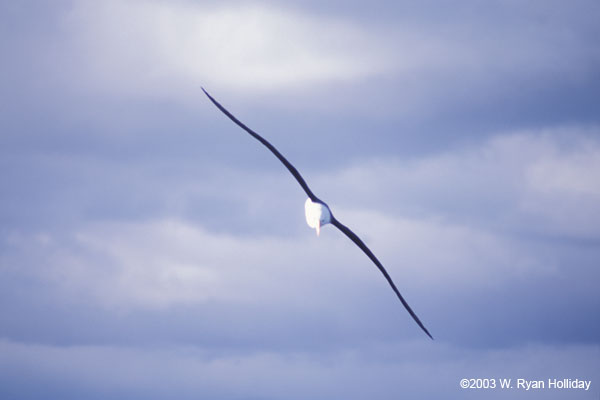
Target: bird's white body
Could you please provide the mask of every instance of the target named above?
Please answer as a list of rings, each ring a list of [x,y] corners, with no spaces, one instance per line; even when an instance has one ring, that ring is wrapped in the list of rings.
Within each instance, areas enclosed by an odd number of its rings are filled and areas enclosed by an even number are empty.
[[[305,211],[306,221],[309,227],[316,229],[317,235],[321,234],[320,233],[320,227],[331,222],[331,213],[327,205],[321,203],[315,202],[308,198],[305,203]]]

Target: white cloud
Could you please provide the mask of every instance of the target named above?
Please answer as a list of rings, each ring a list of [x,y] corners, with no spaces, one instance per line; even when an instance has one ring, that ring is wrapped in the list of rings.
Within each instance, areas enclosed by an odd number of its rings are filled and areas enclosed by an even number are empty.
[[[304,303],[305,307],[322,307],[327,301],[306,295],[308,286],[322,287],[340,281],[347,283],[356,277],[348,270],[342,279],[334,277],[339,272],[330,266],[350,259],[334,252],[328,254],[328,245],[334,249],[338,246],[329,237],[317,242],[308,231],[304,239],[293,238],[249,237],[212,233],[200,227],[178,220],[167,219],[138,223],[115,223],[91,224],[74,233],[68,233],[64,236],[44,234],[44,240],[40,242],[41,235],[9,235],[5,242],[9,249],[3,263],[3,269],[49,283],[59,291],[113,309],[162,308],[184,304],[195,304],[209,301],[222,303],[265,304],[276,302]],[[322,293],[326,300],[331,294]]]
[[[522,210],[526,213],[531,215],[543,231],[549,229],[554,232],[571,236],[598,237],[600,233],[600,144],[594,139],[583,139],[579,138],[561,148],[555,144],[543,155],[532,162],[525,172],[525,178],[528,185],[521,203]]]
[[[378,160],[348,167],[321,177],[319,182],[323,187],[327,183],[339,199],[352,199],[364,206],[377,207],[388,212],[438,218],[457,224],[486,229],[490,228],[581,237],[597,237],[600,233],[600,143],[594,137],[598,132],[598,128],[567,127],[543,130],[511,132],[497,135],[482,143],[443,153],[407,160],[394,159]]]
[[[156,309],[201,303],[250,305],[280,308],[299,308],[311,313],[321,313],[331,307],[340,310],[354,307],[353,303],[360,300],[350,294],[357,291],[369,293],[372,298],[392,300],[391,290],[368,258],[348,239],[332,227],[326,228],[318,239],[308,228],[302,237],[240,236],[214,233],[181,220],[166,220],[144,222],[91,224],[61,238],[45,235],[41,243],[38,234],[10,238],[8,255],[4,264],[18,273],[51,285],[60,293],[113,310]],[[424,297],[433,290],[458,291],[466,287],[499,287],[509,280],[554,273],[543,256],[533,257],[512,241],[482,230],[431,220],[395,218],[374,212],[342,209],[339,216],[365,240],[409,298]]]
[[[255,102],[261,91],[293,91],[296,97],[307,91],[319,91],[327,100],[320,103],[320,107],[366,108],[375,115],[384,108],[395,113],[430,113],[433,109],[444,110],[459,103],[486,102],[491,94],[505,91],[517,93],[523,81],[538,83],[560,76],[562,81],[570,83],[585,81],[595,69],[599,56],[590,50],[587,37],[555,29],[570,20],[553,14],[552,23],[532,25],[526,21],[538,19],[536,13],[516,7],[515,14],[523,13],[523,20],[510,20],[508,25],[501,25],[491,16],[465,26],[460,18],[446,21],[412,20],[410,14],[393,24],[369,23],[359,18],[339,17],[258,3],[222,5],[180,1],[172,2],[137,0],[93,2],[83,0],[74,2],[73,10],[62,20],[70,39],[58,47],[59,56],[67,61],[64,65],[65,84],[73,88],[146,98],[153,97],[181,100],[198,97],[199,86],[203,85],[222,94],[229,90],[242,97],[250,92]],[[373,78],[381,78],[384,84],[401,90],[400,95],[393,95],[393,104],[389,104],[389,92],[377,106],[365,103],[356,90],[364,91]],[[450,93],[453,104],[447,104]]]
[[[90,74],[95,90],[123,91],[127,94],[173,96],[177,93],[197,92],[200,85],[241,90],[296,88],[313,83],[344,81],[363,78],[379,71],[382,67],[376,43],[369,33],[348,22],[322,17],[311,16],[256,4],[214,6],[188,2],[131,1],[77,2],[67,21],[67,25],[77,39],[75,51]]]
[[[344,212],[344,218],[347,223],[361,228],[362,236],[369,239],[369,243],[381,260],[386,260],[387,267],[408,292],[423,295],[421,291],[441,293],[447,291],[454,293],[470,288],[499,288],[511,282],[556,274],[558,266],[543,255],[532,255],[514,239],[485,229],[457,224],[434,218],[394,218],[374,211]]]
[[[576,196],[585,196],[600,197],[600,185],[597,180],[600,175],[600,147],[593,141],[589,141],[588,145],[584,142],[579,150],[563,152],[558,149],[553,149],[553,152],[542,159],[536,161],[528,170],[528,177],[532,190],[556,195],[565,194]]]

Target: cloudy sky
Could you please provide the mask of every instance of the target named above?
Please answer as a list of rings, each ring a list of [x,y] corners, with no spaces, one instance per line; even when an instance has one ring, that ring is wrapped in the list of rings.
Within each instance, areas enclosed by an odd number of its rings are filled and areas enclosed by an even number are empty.
[[[214,399],[218,400],[460,398],[597,399],[600,394],[600,148],[600,4],[596,1],[295,1],[27,0],[0,2],[0,346],[0,397],[19,399]],[[319,238],[304,223],[304,192],[273,155],[228,120],[201,94],[202,85],[243,121],[269,139],[300,170],[317,195],[328,202],[337,217],[361,236],[376,254],[436,340],[430,341],[412,320],[369,259],[334,227],[324,227]],[[590,390],[460,389],[461,378],[592,380]]]

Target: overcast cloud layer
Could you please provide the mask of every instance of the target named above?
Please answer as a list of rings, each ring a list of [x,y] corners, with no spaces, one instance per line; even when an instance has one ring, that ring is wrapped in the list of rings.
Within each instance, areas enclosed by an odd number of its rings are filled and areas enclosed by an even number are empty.
[[[385,2],[329,2],[95,1],[5,2],[0,5],[0,102],[0,398],[122,399],[338,399],[458,398],[597,399],[600,394],[600,55],[598,44],[600,8],[595,1]],[[225,118],[201,93],[202,85],[238,117],[273,142],[302,173],[316,194],[328,202],[337,218],[353,229],[374,251],[436,340],[429,340],[407,314],[369,259],[334,227],[325,227],[318,238],[306,225],[303,214],[304,192],[274,156]],[[591,379],[591,389],[517,389],[516,379]],[[461,378],[513,378],[513,389],[460,389]]]

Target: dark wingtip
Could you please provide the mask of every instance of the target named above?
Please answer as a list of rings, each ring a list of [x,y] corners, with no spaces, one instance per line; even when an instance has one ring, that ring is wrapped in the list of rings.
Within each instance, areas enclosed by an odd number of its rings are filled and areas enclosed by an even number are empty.
[[[427,335],[431,340],[435,340],[434,339],[427,329],[414,313],[409,311],[419,326]]]
[[[427,329],[420,320],[416,316],[417,315],[413,315],[413,317],[415,317],[415,320],[417,323],[421,328],[427,335],[431,340],[435,340],[434,339]]]
[[[421,328],[427,335],[431,340],[435,340],[434,339],[427,329],[417,317],[416,319],[416,315],[412,315],[415,317],[415,320]]]

